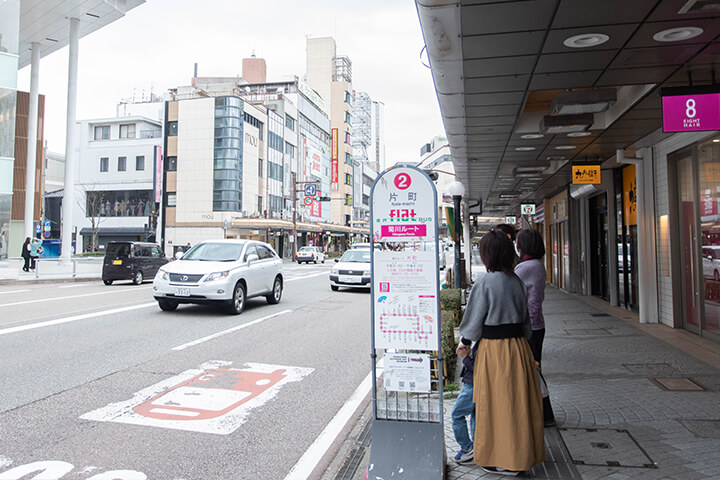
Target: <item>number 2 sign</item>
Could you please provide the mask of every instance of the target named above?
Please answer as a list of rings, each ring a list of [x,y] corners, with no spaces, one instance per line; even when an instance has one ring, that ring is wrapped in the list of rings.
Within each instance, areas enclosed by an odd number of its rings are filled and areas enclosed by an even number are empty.
[[[395,176],[394,181],[395,186],[400,190],[404,190],[410,187],[411,183],[411,176],[406,173],[400,173]]]

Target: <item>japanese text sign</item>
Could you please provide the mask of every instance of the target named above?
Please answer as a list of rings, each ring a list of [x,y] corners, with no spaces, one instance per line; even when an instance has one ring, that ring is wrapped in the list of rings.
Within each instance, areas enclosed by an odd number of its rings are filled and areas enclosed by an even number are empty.
[[[601,184],[601,169],[600,165],[572,165],[572,184]]]

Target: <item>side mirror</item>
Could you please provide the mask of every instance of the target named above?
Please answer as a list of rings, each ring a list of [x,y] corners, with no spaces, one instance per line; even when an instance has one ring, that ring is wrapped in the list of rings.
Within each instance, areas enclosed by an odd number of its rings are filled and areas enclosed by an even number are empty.
[[[249,264],[258,260],[259,260],[259,258],[257,254],[250,254],[247,258],[247,263]]]
[[[339,262],[339,260],[340,259],[336,258],[335,257],[334,262],[338,263],[336,262]]]
[[[174,259],[178,260],[181,259],[185,252],[179,251],[174,254]]]

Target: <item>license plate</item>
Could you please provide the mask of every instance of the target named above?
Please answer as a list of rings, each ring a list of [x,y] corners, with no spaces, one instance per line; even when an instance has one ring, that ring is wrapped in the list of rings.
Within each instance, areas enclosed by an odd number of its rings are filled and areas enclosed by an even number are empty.
[[[178,296],[186,296],[184,297],[190,296],[190,289],[186,288],[176,288],[175,291],[175,295]]]
[[[122,260],[113,260],[113,265],[122,265]]]
[[[360,277],[345,275],[339,275],[338,281],[340,282],[347,283],[361,283],[362,279]]]

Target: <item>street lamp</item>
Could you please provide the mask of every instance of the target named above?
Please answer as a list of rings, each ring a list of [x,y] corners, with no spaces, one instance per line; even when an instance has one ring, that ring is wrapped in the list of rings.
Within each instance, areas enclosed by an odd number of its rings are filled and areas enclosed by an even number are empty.
[[[454,255],[454,267],[455,288],[461,288],[461,262],[460,258],[461,254],[460,237],[460,224],[461,220],[460,211],[460,201],[465,192],[464,185],[457,180],[449,184],[448,189],[449,194],[452,195],[454,207],[454,239],[455,244]]]

